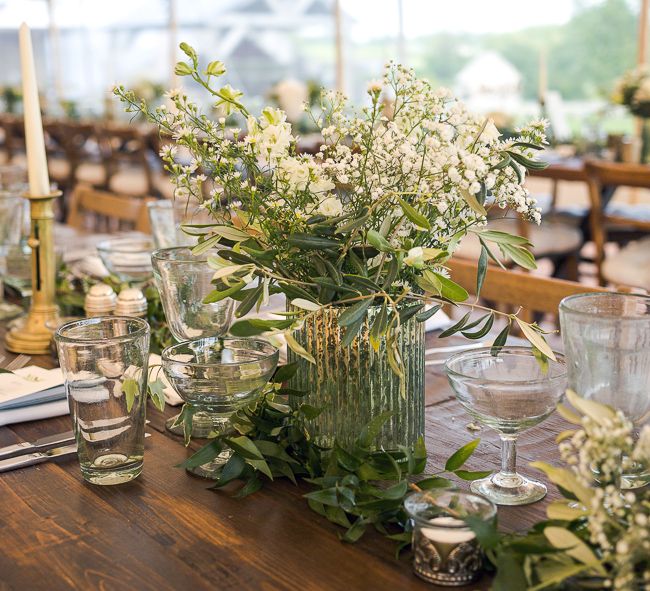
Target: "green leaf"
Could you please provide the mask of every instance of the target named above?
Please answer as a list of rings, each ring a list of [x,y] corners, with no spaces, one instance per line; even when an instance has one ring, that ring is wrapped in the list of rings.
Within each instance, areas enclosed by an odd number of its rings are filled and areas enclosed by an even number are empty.
[[[375,230],[371,229],[367,233],[367,239],[369,244],[374,247],[381,252],[393,252],[393,249],[385,238]]]
[[[159,378],[154,381],[149,381],[148,386],[148,392],[151,399],[154,405],[158,410],[162,412],[165,406],[165,400],[164,393],[165,385],[162,380]]]
[[[424,308],[425,304],[416,304],[412,305],[399,309],[399,319],[402,324],[408,321],[411,317],[415,316],[418,312]]]
[[[543,170],[549,166],[547,162],[533,160],[526,157],[514,151],[509,150],[505,152],[510,156],[510,158],[526,168],[530,170]]]
[[[375,282],[365,277],[359,275],[353,274],[344,274],[344,276],[349,282],[355,286],[368,290],[373,293],[381,291],[381,287]]]
[[[494,579],[492,583],[492,591],[527,591],[529,588],[525,573],[522,565],[513,555],[505,553],[500,553],[497,559],[496,567],[497,571]]]
[[[233,454],[228,460],[219,473],[214,488],[219,488],[243,476],[247,468],[247,466],[243,458],[237,454]]]
[[[217,439],[214,439],[201,448],[191,456],[176,466],[179,467],[189,469],[198,467],[215,459],[223,450],[223,445],[221,441]]]
[[[476,232],[480,238],[499,244],[506,244],[518,246],[530,246],[532,245],[527,238],[501,231],[495,230],[484,230]]]
[[[495,319],[494,313],[488,314],[488,316],[486,321],[483,326],[478,330],[474,332],[467,332],[463,329],[462,333],[465,338],[472,339],[479,339],[483,337],[488,334],[492,327]]]
[[[311,363],[315,363],[315,360],[311,354],[300,344],[297,341],[292,335],[291,331],[286,331],[284,334],[288,347],[295,353],[301,357],[305,359]]]
[[[307,250],[336,249],[340,248],[341,244],[338,240],[305,234],[296,233],[289,236],[288,239],[288,243],[303,250]]]
[[[219,291],[215,290],[211,292],[204,298],[203,303],[206,304],[216,303],[234,295],[245,287],[246,283],[241,281],[234,284],[226,290]]]
[[[433,272],[441,284],[441,290],[440,295],[454,302],[462,302],[468,299],[469,295],[467,291],[461,286],[450,279],[436,272]]]
[[[261,282],[257,287],[251,290],[238,306],[235,313],[235,317],[240,318],[248,313],[254,306],[259,299],[263,297],[264,286]]]
[[[322,504],[322,505],[338,507],[340,503],[338,499],[337,490],[335,487],[325,489],[317,490],[306,494],[303,496],[309,500],[317,502]]]
[[[321,306],[313,301],[301,298],[295,298],[291,300],[291,305],[312,312],[320,310]]]
[[[452,482],[445,478],[437,476],[426,478],[417,482],[417,486],[423,490],[428,490],[436,488],[447,488],[452,486]]]
[[[450,327],[438,335],[438,338],[445,338],[452,335],[457,332],[461,330],[467,323],[471,315],[471,311],[465,314],[460,320]]]
[[[363,518],[360,518],[341,536],[341,540],[345,542],[352,543],[356,542],[362,537],[366,530],[367,524]]]
[[[245,459],[262,460],[264,459],[262,454],[258,449],[252,440],[245,436],[237,436],[239,437],[224,438],[224,442]]]
[[[352,343],[354,339],[358,334],[361,327],[365,322],[365,314],[357,319],[354,323],[350,324],[346,329],[344,334],[341,340],[341,347],[348,347]]]
[[[385,334],[388,324],[388,314],[386,301],[384,301],[379,313],[376,315],[370,330],[369,339],[370,343],[374,350],[378,352],[381,342],[381,337]]]
[[[302,413],[308,420],[312,420],[318,417],[323,412],[324,408],[318,408],[308,404],[301,404],[299,408]]]
[[[339,326],[344,327],[350,326],[361,318],[364,318],[367,311],[373,303],[373,297],[368,297],[347,308],[338,318],[338,322]]]
[[[488,263],[488,253],[486,247],[482,245],[478,263],[476,295],[478,299],[487,273]]]
[[[534,257],[531,252],[524,247],[518,247],[507,244],[500,244],[499,247],[503,254],[508,257],[514,262],[521,267],[530,270],[536,269],[537,267]]]
[[[288,364],[282,365],[277,368],[271,380],[274,383],[283,383],[289,380],[295,375],[298,370],[299,366],[299,362],[294,362]]]
[[[484,206],[479,203],[475,196],[470,193],[467,189],[461,187],[459,190],[460,195],[467,204],[474,212],[483,217],[487,216],[487,212]]]
[[[452,472],[461,468],[473,453],[479,444],[481,439],[475,439],[460,448],[450,456],[445,465],[445,470]]]
[[[425,216],[418,212],[407,202],[403,198],[398,198],[401,207],[406,217],[415,225],[420,228],[424,230],[431,230],[431,226],[429,221]]]
[[[434,315],[441,309],[442,305],[436,305],[421,313],[417,314],[416,319],[419,322],[424,322],[430,318]]]
[[[473,471],[459,470],[455,470],[454,474],[460,478],[467,481],[472,481],[488,477],[493,471]]]
[[[232,324],[229,331],[231,335],[239,337],[245,337],[254,336],[274,329],[283,330],[289,327],[293,324],[293,320],[265,320],[257,318],[246,319],[240,320]]]
[[[253,467],[255,469],[261,472],[265,475],[271,480],[273,480],[273,475],[269,466],[265,459],[260,460],[250,459],[245,459],[246,463]]]
[[[497,530],[496,519],[490,520],[486,520],[476,515],[469,515],[463,519],[476,535],[478,541],[483,549],[488,550],[493,549],[497,547],[501,538]]]
[[[544,534],[551,544],[556,548],[564,550],[570,556],[576,560],[597,570],[604,577],[607,573],[594,553],[588,545],[570,531],[561,527],[549,526],[544,529]]]
[[[531,325],[521,320],[517,317],[514,318],[528,341],[542,353],[547,357],[555,361],[557,360],[552,350],[541,334],[534,329]]]
[[[138,381],[132,378],[125,378],[122,384],[122,391],[124,392],[126,404],[126,410],[130,413],[133,407],[136,397],[140,395],[139,385]]]
[[[511,325],[510,320],[508,323],[497,336],[494,341],[491,348],[490,354],[493,356],[497,356],[501,350],[505,345],[510,331]]]
[[[261,489],[263,485],[262,482],[257,475],[253,475],[246,483],[234,496],[234,497],[239,499],[244,498],[256,492]]]

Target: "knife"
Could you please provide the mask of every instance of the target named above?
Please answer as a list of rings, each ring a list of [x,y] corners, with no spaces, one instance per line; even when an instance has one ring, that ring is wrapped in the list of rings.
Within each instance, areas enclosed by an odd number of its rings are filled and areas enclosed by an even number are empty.
[[[0,459],[10,458],[18,455],[29,454],[33,452],[44,451],[50,448],[56,447],[74,442],[75,438],[72,429],[65,432],[41,438],[33,442],[22,442],[4,447],[0,449]]]
[[[4,447],[0,449],[0,460],[25,454],[29,454],[35,452],[45,451],[51,448],[57,447],[75,442],[74,431],[70,430],[65,432],[44,437],[32,442],[22,442]],[[150,420],[146,420],[144,424],[149,424]]]
[[[43,451],[39,451],[18,456],[2,460],[0,460],[0,473],[9,471],[46,462],[52,459],[64,457],[76,454],[77,450],[76,443],[66,444]],[[151,433],[145,433],[145,438],[151,437]]]

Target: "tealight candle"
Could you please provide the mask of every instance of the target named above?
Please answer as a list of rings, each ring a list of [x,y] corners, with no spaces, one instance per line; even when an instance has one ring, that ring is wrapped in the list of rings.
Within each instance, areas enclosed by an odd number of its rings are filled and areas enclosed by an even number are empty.
[[[424,492],[412,493],[403,504],[413,523],[413,536],[412,543],[414,556],[413,565],[415,574],[426,581],[445,586],[463,586],[476,580],[480,575],[483,562],[482,552],[474,533],[462,518],[472,516],[487,520],[493,519],[496,511],[495,506],[482,496],[449,489],[441,489]]]

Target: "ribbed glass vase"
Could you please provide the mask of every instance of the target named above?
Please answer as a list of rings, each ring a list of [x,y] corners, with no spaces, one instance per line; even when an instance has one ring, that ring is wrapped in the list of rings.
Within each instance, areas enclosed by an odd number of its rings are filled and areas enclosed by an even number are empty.
[[[344,447],[349,447],[358,436],[362,428],[381,412],[390,411],[394,413],[384,426],[376,442],[376,447],[392,451],[402,445],[412,445],[424,432],[424,323],[417,322],[413,317],[401,325],[398,342],[403,362],[404,384],[401,388],[400,378],[389,365],[384,337],[377,352],[370,345],[369,334],[373,319],[380,309],[373,306],[367,312],[365,322],[358,335],[348,348],[340,345],[345,330],[340,328],[337,321],[344,308],[331,308],[322,310],[307,320],[302,329],[294,333],[295,338],[316,359],[314,364],[299,357],[289,349],[288,356],[290,362],[299,361],[300,367],[289,387],[308,392],[307,396],[294,400],[295,404],[306,403],[325,410],[310,425],[317,444],[330,447],[335,440]]]

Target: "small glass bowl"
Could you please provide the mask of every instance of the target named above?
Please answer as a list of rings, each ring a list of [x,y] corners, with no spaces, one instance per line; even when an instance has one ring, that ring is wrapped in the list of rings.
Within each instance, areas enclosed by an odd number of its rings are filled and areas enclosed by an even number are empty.
[[[161,354],[164,372],[171,385],[190,408],[193,416],[192,436],[201,438],[226,429],[231,415],[257,398],[277,367],[280,351],[266,340],[254,338],[230,338],[210,337],[185,342],[165,348]],[[212,477],[219,467],[226,462],[230,454],[224,452],[215,461],[189,470],[195,474],[206,477]]]
[[[98,254],[108,271],[123,281],[130,282],[144,282],[151,278],[153,274],[151,260],[151,254],[154,249],[153,241],[148,238],[116,238],[102,241],[97,246]]]
[[[426,581],[443,586],[461,586],[469,584],[477,580],[482,572],[483,562],[483,555],[475,534],[465,521],[467,517],[477,518],[487,522],[494,520],[496,513],[496,506],[484,496],[453,489],[435,489],[430,491],[414,492],[404,500],[404,508],[414,524],[412,541],[414,557],[413,566],[415,574]]]

